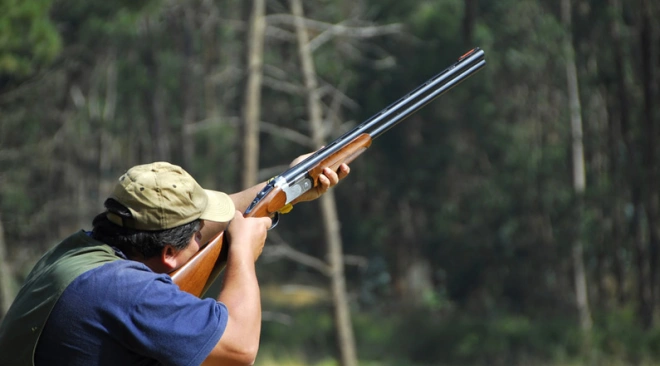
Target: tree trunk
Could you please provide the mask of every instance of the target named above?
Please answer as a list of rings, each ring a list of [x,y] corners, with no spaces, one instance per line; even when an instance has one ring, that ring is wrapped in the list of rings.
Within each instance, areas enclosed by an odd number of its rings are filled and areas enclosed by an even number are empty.
[[[181,70],[181,87],[183,107],[183,112],[181,130],[181,136],[182,142],[180,145],[182,149],[182,158],[183,166],[188,167],[192,166],[194,155],[194,144],[189,142],[194,136],[189,132],[194,123],[196,116],[196,112],[195,103],[196,99],[194,84],[194,62],[192,46],[193,40],[194,16],[194,10],[190,8],[190,5],[184,4],[182,10],[181,25],[180,46],[183,57],[184,63]]]
[[[462,27],[463,29],[463,40],[467,49],[472,47],[474,26],[476,15],[476,10],[477,4],[476,0],[464,0],[464,14]]]
[[[633,215],[631,219],[630,230],[630,234],[633,238],[635,245],[633,249],[634,257],[635,272],[637,276],[637,288],[639,321],[644,329],[650,329],[653,321],[653,311],[650,305],[650,295],[649,286],[647,252],[645,245],[645,237],[643,219],[643,206],[641,198],[641,189],[638,187],[633,187],[632,197]]]
[[[416,225],[420,222],[419,217],[407,198],[402,198],[398,203],[397,207],[401,236],[396,238],[397,257],[396,261],[397,277],[395,286],[398,298],[402,299],[402,303],[409,308],[416,308],[424,304],[425,296],[433,291],[432,272],[432,266],[427,259],[420,252],[419,244],[420,240],[417,234],[420,231]]]
[[[96,188],[94,197],[87,198],[92,204],[92,210],[84,212],[86,223],[89,219],[89,214],[94,215],[99,203],[104,201],[106,194],[110,191],[112,182],[105,179],[106,173],[110,172],[112,163],[112,143],[110,134],[107,127],[115,123],[115,118],[117,102],[117,84],[118,74],[116,56],[116,49],[111,49],[108,53],[106,72],[106,86],[103,112],[101,116],[98,133],[98,154],[96,163],[97,167],[96,173],[97,177]]]
[[[355,343],[346,288],[340,227],[334,195],[332,189],[320,198],[321,211],[328,250],[328,259],[331,270],[331,284],[335,314],[335,323],[342,366],[358,366]],[[313,59],[308,45],[309,41],[307,31],[304,24],[304,15],[301,0],[291,0],[292,13],[296,18],[295,25],[302,68],[304,77],[307,100],[308,115],[313,142],[317,147],[325,144],[322,125],[322,110]]]
[[[219,20],[218,9],[213,2],[205,2],[204,1],[202,13],[206,17],[201,21],[204,25],[202,31],[203,55],[201,56],[203,63],[203,89],[204,111],[203,119],[212,123],[217,123],[220,117],[219,100],[217,94],[216,85],[213,79],[213,75],[217,73],[220,55],[222,48],[218,36],[219,32],[218,27]],[[212,163],[218,163],[219,150],[218,145],[214,140],[214,134],[209,133],[206,137],[208,147],[205,152],[205,160]]]
[[[654,48],[652,42],[653,35],[650,18],[652,10],[648,0],[641,0],[641,22],[640,39],[642,56],[641,79],[644,103],[643,113],[644,129],[644,155],[643,162],[645,178],[645,193],[646,197],[643,201],[646,208],[649,228],[649,305],[649,309],[655,309],[655,303],[657,302],[658,264],[660,232],[659,199],[656,151],[655,145],[657,141],[657,130],[654,122],[653,111],[655,103],[654,96],[654,77],[652,65],[652,52]]]
[[[12,289],[12,277],[11,272],[7,258],[6,244],[5,240],[3,223],[2,221],[2,217],[0,214],[0,322],[11,305],[14,297]]]
[[[571,0],[561,0],[562,20],[567,34],[564,41],[564,46],[570,115],[572,143],[573,186],[577,201],[577,224],[579,229],[572,250],[574,273],[574,280],[577,306],[582,330],[587,334],[592,329],[592,321],[588,299],[587,281],[583,255],[582,227],[584,204],[583,199],[586,186],[584,153],[583,148],[583,133],[577,71],[572,41],[571,12]]]
[[[259,157],[259,130],[262,76],[263,72],[263,52],[265,32],[265,0],[254,0],[250,24],[250,28],[248,45],[248,77],[243,114],[243,154],[242,187],[247,188],[256,184],[258,179]]]
[[[152,160],[163,161],[169,161],[171,157],[170,152],[169,130],[167,122],[165,94],[165,90],[161,85],[159,74],[159,66],[156,60],[156,54],[157,52],[154,38],[151,33],[149,20],[145,20],[145,36],[147,44],[143,54],[143,62],[147,68],[150,81],[152,86],[146,91],[145,100],[145,110],[150,112],[148,115],[150,119],[149,123],[151,135],[151,152]]]
[[[610,0],[610,5],[612,9],[611,32],[613,53],[615,69],[616,89],[621,135],[625,146],[627,159],[626,164],[626,174],[629,180],[632,202],[634,213],[629,225],[629,233],[635,243],[633,248],[635,268],[637,276],[637,299],[639,319],[642,326],[648,328],[651,324],[653,317],[653,312],[650,307],[647,270],[646,251],[644,240],[643,223],[641,204],[642,199],[641,186],[641,173],[638,167],[638,152],[636,148],[630,123],[629,112],[628,90],[624,68],[624,55],[622,43],[620,26],[622,10],[620,0]]]
[[[217,36],[218,32],[217,25],[219,21],[217,11],[217,7],[209,5],[202,10],[208,14],[202,22],[206,24],[202,27],[203,51],[204,93],[205,119],[215,121],[219,114],[218,105],[218,98],[216,94],[216,88],[213,80],[212,75],[217,72],[216,68],[219,61],[219,46]]]
[[[616,147],[623,145],[620,125],[617,115],[615,104],[616,96],[611,91],[605,90],[605,106],[608,128],[607,137],[608,173],[612,182],[612,192],[619,192],[620,196],[613,199],[609,214],[612,221],[612,227],[609,240],[609,251],[612,256],[612,270],[615,282],[614,286],[616,305],[623,306],[628,300],[628,295],[625,284],[626,273],[628,268],[622,250],[625,246],[626,238],[625,233],[626,221],[624,217],[624,199],[621,197],[626,189],[623,171],[625,170],[620,160],[620,152]]]

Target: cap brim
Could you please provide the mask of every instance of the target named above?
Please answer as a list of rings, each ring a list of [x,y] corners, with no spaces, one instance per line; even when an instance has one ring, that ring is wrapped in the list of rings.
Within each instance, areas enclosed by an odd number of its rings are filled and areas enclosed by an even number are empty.
[[[202,219],[217,222],[228,222],[234,218],[235,212],[235,205],[229,196],[225,193],[211,190],[204,189],[208,197],[208,202],[205,210],[200,217]]]

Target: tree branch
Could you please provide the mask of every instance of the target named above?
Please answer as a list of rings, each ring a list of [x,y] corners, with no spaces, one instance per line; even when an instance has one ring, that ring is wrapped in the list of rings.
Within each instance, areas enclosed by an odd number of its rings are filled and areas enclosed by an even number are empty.
[[[281,258],[286,258],[295,262],[315,269],[319,272],[329,277],[331,269],[329,265],[323,261],[315,257],[299,251],[293,248],[281,238],[278,234],[271,232],[268,237],[272,239],[277,243],[265,246],[262,256],[270,260],[275,260]],[[365,257],[356,255],[344,255],[344,264],[356,266],[362,269],[366,268],[368,264],[368,260]]]
[[[312,139],[304,134],[292,129],[280,126],[270,123],[262,121],[260,124],[262,131],[266,133],[270,133],[272,135],[281,137],[298,144],[315,150],[319,146],[314,146]]]
[[[303,18],[303,21],[306,28],[321,31],[320,34],[309,42],[310,51],[313,51],[333,38],[337,36],[344,36],[361,39],[370,38],[391,34],[401,33],[403,29],[403,25],[396,23],[379,26],[352,26],[345,23],[334,24]],[[269,27],[281,24],[293,26],[296,20],[296,16],[289,14],[273,14],[266,17]],[[277,35],[281,37],[285,31],[281,29],[273,27],[278,30]]]
[[[279,235],[271,233],[270,236],[273,237],[278,244],[266,246],[262,255],[274,259],[283,257],[298,263],[315,269],[319,272],[329,277],[331,274],[331,267],[323,261],[317,258],[296,250],[284,241]]]

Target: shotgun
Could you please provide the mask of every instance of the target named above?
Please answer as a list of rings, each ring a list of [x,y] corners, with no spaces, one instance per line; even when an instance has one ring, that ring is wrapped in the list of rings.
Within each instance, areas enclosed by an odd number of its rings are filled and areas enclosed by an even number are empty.
[[[350,163],[370,146],[373,140],[411,115],[424,106],[481,69],[485,64],[485,52],[478,48],[474,48],[459,58],[456,62],[415,89],[359,125],[336,139],[307,158],[269,181],[257,195],[244,213],[245,217],[273,217],[273,227],[278,223],[280,210],[305,192],[318,185],[318,179],[324,167],[337,170],[342,163]],[[223,233],[219,233],[182,267],[170,274],[180,289],[196,296],[203,295],[225,266],[227,257],[227,248],[223,243]]]

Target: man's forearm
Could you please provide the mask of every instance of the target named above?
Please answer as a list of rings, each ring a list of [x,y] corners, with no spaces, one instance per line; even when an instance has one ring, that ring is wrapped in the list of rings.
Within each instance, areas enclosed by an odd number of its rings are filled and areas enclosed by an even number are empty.
[[[232,199],[237,210],[244,212],[254,199],[259,192],[265,187],[265,182],[261,182],[254,186],[239,192],[230,195],[231,200]]]
[[[247,334],[258,334],[261,323],[261,313],[260,292],[256,275],[254,259],[249,255],[236,256],[230,253],[227,263],[222,289],[220,294],[218,300],[224,303],[228,308],[230,316],[240,320],[244,326]]]
[[[265,186],[265,181],[243,191],[232,194],[229,195],[234,203],[236,209],[242,213],[244,213],[247,208],[260,190]],[[213,238],[226,229],[228,223],[220,223],[209,221],[208,220],[202,230],[202,242],[206,243]]]
[[[238,364],[250,364],[255,360],[259,345],[261,322],[261,312],[260,293],[256,275],[254,259],[249,255],[233,255],[231,251],[228,259],[222,291],[217,299],[227,306],[229,317],[227,327],[219,343],[222,351],[222,358],[226,360],[239,360]]]

